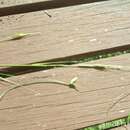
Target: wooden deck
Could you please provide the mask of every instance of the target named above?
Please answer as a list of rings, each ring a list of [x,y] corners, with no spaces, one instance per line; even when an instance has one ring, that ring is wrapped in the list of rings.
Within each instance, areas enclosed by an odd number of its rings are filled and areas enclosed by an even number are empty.
[[[48,61],[70,60],[74,59],[76,60],[101,53],[108,53],[130,49],[130,0],[109,0],[103,1],[95,0],[78,0],[74,1],[62,0],[17,0],[1,0],[0,7],[0,64],[23,64],[38,63]],[[130,96],[129,96],[122,100],[111,110],[108,118],[107,113],[108,108],[112,105],[116,98],[122,94],[130,93],[130,72],[128,71],[111,70],[103,71],[93,69],[79,68],[68,68],[61,67],[45,70],[39,70],[35,72],[28,73],[28,69],[24,74],[18,70],[18,75],[10,77],[8,79],[17,83],[24,83],[32,81],[57,80],[68,82],[74,77],[78,77],[76,84],[76,86],[79,92],[62,85],[50,84],[35,84],[22,87],[8,93],[0,103],[0,130],[74,130],[111,120],[127,116],[130,108]],[[130,65],[130,53],[88,62],[89,63],[95,63],[128,66]],[[9,37],[14,36],[14,34],[19,32],[26,33],[33,33],[31,35],[19,40],[10,40]],[[7,83],[0,81],[0,93],[11,86]],[[14,72],[16,68],[1,67],[0,72]],[[114,130],[119,129],[124,130],[124,127],[113,129]],[[42,3],[38,11],[38,3]],[[22,7],[22,11],[16,9]],[[14,10],[6,13],[5,11]],[[31,7],[27,9],[27,11],[25,7]],[[46,2],[49,3],[47,7]]]

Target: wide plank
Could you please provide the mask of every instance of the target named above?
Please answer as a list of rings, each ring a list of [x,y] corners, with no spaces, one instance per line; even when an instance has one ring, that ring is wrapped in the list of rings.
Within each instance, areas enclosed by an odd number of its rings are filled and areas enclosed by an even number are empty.
[[[24,64],[38,62],[43,61],[60,58],[64,58],[72,56],[82,55],[86,55],[89,53],[103,50],[110,49],[120,46],[124,46],[129,45],[130,39],[129,35],[130,31],[129,25],[130,21],[129,16],[130,18],[130,2],[127,0],[121,1],[123,0],[111,0],[105,2],[89,4],[65,8],[50,10],[47,12],[53,17],[49,17],[42,11],[31,13],[26,14],[16,15],[5,17],[1,17],[0,28],[0,61],[1,64]],[[6,40],[9,36],[13,36],[16,32],[29,33],[38,33],[35,35],[29,36],[25,38],[19,40],[5,41],[1,40]]]
[[[54,69],[48,70],[32,73],[14,77],[8,78],[11,80],[18,83],[28,82],[33,81],[50,80],[54,79],[63,81],[67,82],[74,77],[77,76],[78,78],[76,85],[77,88],[80,92],[71,89],[65,86],[53,84],[37,84],[24,87],[15,90],[9,93],[5,97],[0,103],[0,125],[2,130],[8,130],[12,129],[15,130],[19,130],[17,129],[23,130],[27,129],[32,130],[40,129],[45,130],[73,130],[103,122],[125,116],[127,116],[129,112],[130,100],[129,96],[123,100],[112,109],[108,117],[106,113],[108,109],[113,103],[117,97],[126,92],[130,93],[130,72],[113,70],[101,71],[92,69],[74,68],[56,68]],[[105,59],[94,62],[89,63],[96,63],[122,65],[126,66],[130,64],[130,54],[126,54],[124,55]],[[10,87],[7,83],[1,82],[0,87],[2,91]]]

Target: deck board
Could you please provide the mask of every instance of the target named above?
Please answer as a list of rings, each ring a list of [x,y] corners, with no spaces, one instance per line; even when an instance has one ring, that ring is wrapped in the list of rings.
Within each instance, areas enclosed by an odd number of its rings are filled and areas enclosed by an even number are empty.
[[[20,83],[26,82],[34,80],[39,81],[37,80],[55,79],[65,81],[67,82],[74,77],[77,76],[78,78],[76,85],[80,92],[79,93],[64,86],[51,84],[41,84],[33,85],[26,87],[20,88],[9,93],[0,103],[0,125],[3,130],[7,130],[11,129],[16,130],[19,128],[21,130],[27,129],[32,130],[38,129],[47,130],[72,130],[103,122],[109,120],[114,119],[125,116],[129,113],[129,107],[130,103],[129,101],[130,97],[128,97],[115,106],[109,115],[109,118],[107,118],[106,113],[107,110],[110,106],[115,98],[121,94],[126,92],[130,92],[130,72],[119,71],[113,70],[101,71],[92,69],[70,68],[56,68],[54,69],[37,72],[23,75],[9,78],[9,79],[14,81]],[[99,63],[121,65],[130,65],[130,54],[126,54],[124,55],[100,60],[89,63]],[[0,84],[1,91],[10,87],[6,84],[1,82],[3,84]],[[39,92],[41,94],[35,94]],[[33,91],[27,90],[32,89]]]
[[[30,4],[35,3],[33,4],[40,2],[53,1],[57,1],[57,3],[60,3],[60,2],[61,1],[61,3],[73,3],[72,2],[74,3],[74,0],[69,0],[71,1],[66,0],[62,1],[64,0],[20,0],[19,1],[15,0],[1,0],[0,3],[0,8],[7,7],[15,6],[19,5],[23,5]],[[89,2],[90,3],[96,1],[103,1],[101,0],[83,0],[85,1],[87,2],[85,3]],[[82,0],[78,0],[78,1],[82,1]]]
[[[2,48],[0,52],[0,63],[5,64],[22,64],[38,62],[43,61],[50,60],[58,58],[62,58],[79,55],[85,55],[91,52],[94,52],[106,49],[111,49],[116,47],[121,46],[129,45],[130,39],[129,35],[130,31],[130,27],[129,25],[130,21],[129,16],[130,18],[130,2],[127,0],[122,1],[114,0],[99,3],[95,3],[65,8],[50,10],[47,12],[53,17],[49,17],[42,11],[32,13],[2,17],[1,16],[0,29],[0,39],[3,40],[10,36],[14,35],[16,32],[20,32],[33,33],[40,32],[40,34],[31,36],[20,40],[14,41],[0,41],[0,48]]]
[[[15,6],[20,5],[24,5],[32,3],[34,3],[34,4],[39,2],[52,1],[56,1],[54,0],[27,0],[29,1],[25,0],[18,0],[20,1],[14,0],[1,0],[0,3],[0,8],[7,7]],[[100,4],[100,1],[103,3],[105,2],[102,2],[104,0],[85,0],[83,1],[86,1],[87,4],[87,1],[89,2],[88,3],[92,3],[97,1],[96,5],[97,3],[98,5],[98,1]],[[117,4],[121,2],[121,0],[116,1],[118,0],[111,0],[109,1],[113,1],[112,2]],[[129,0],[126,0],[124,1],[129,3]],[[57,2],[60,1],[58,2],[62,1],[61,2],[64,0],[59,0],[61,1],[57,0]],[[69,1],[65,0],[65,1],[69,3]],[[73,0],[70,0],[71,3]],[[82,0],[78,0],[81,1],[82,1]]]
[[[18,83],[22,83],[32,81],[37,81],[53,79],[69,82],[73,77],[77,76],[78,78],[76,85],[77,89],[81,92],[78,92],[65,86],[53,84],[37,84],[24,87],[15,90],[9,93],[0,103],[0,129],[3,130],[67,130],[73,130],[96,124],[126,116],[128,115],[130,108],[130,96],[124,99],[112,109],[108,118],[106,113],[108,108],[109,108],[116,97],[122,94],[130,91],[130,72],[113,70],[101,71],[93,69],[73,68],[55,68],[48,70],[43,70],[36,72],[21,75],[8,78],[8,79]],[[0,17],[0,64],[24,64],[33,63],[61,58],[77,57],[82,55],[86,56],[91,53],[96,53],[100,51],[112,50],[116,48],[127,46],[129,50],[130,44],[130,24],[130,0],[109,0],[109,1],[99,2],[63,8],[47,10],[51,17],[47,16],[44,11],[33,12]],[[130,53],[118,56],[89,62],[90,63],[97,63],[121,65],[126,66],[130,66]],[[2,0],[1,1],[0,8],[4,7],[8,7],[38,2],[47,0],[27,0],[29,1],[21,0],[4,0],[4,4]],[[39,33],[36,35],[29,36],[19,40],[9,41],[4,40],[8,37],[18,32],[33,33]],[[9,84],[0,81],[0,93],[10,87]],[[121,127],[112,130],[118,129],[122,130],[125,128]]]
[[[0,16],[5,16],[15,14],[17,14],[31,12],[43,10],[52,9],[66,7],[78,5],[91,3],[98,2],[107,1],[105,0],[38,0],[40,1],[33,0],[25,1],[23,0],[17,1],[11,0],[13,1],[5,0],[7,1],[2,1],[0,5]]]
[[[129,130],[129,126],[124,126],[126,127],[118,127],[110,130],[127,130],[128,129]]]
[[[1,0],[0,3],[0,7],[7,7],[17,5],[25,4],[37,2],[46,1],[48,0]]]

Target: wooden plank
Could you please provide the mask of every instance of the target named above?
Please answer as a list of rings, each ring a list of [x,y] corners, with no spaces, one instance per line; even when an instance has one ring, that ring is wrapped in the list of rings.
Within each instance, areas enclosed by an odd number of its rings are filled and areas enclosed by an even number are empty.
[[[31,85],[27,87],[20,88],[9,93],[0,103],[0,125],[2,130],[11,130],[9,129],[17,130],[18,128],[21,130],[27,129],[32,130],[40,129],[47,130],[72,130],[91,125],[122,117],[127,115],[129,112],[130,100],[129,102],[130,96],[123,100],[112,109],[108,118],[106,112],[113,103],[114,99],[121,94],[128,92],[130,92],[130,72],[111,70],[105,71],[101,71],[92,69],[70,68],[57,68],[54,69],[27,74],[10,78],[9,79],[18,83],[23,83],[23,82],[43,80],[51,79],[55,79],[68,82],[71,79],[76,76],[79,78],[75,86],[79,89],[80,93],[79,93],[64,86],[51,84],[39,84]],[[120,56],[97,61],[92,63],[99,63],[121,65],[130,65],[130,54]],[[10,87],[4,83],[4,88],[2,84],[0,85],[1,91]],[[29,89],[34,91],[27,90]]]
[[[17,32],[24,32],[35,33],[40,32],[40,34],[31,36],[20,40],[14,41],[1,41],[0,46],[1,49],[0,54],[0,63],[5,64],[12,64],[10,63],[17,64],[15,63],[22,64],[36,62],[44,61],[53,59],[79,55],[85,55],[89,53],[106,49],[110,49],[115,47],[129,45],[130,39],[129,35],[130,31],[129,23],[130,21],[129,17],[130,15],[130,3],[126,0],[122,1],[122,0],[110,1],[99,3],[95,3],[87,5],[78,6],[51,10],[50,9],[48,13],[53,17],[49,17],[41,11],[39,12],[25,14],[12,16],[8,17],[1,17],[2,21],[0,23],[0,40],[5,39],[9,36],[11,36]]]
[[[55,1],[55,0],[29,0],[27,1],[27,0],[19,0],[18,2],[17,0],[2,0],[0,1],[0,8],[3,8],[3,7],[10,7],[10,6],[23,5],[23,4],[38,3],[38,2],[45,2],[45,1]],[[86,0],[86,3],[87,3],[87,1],[89,2],[93,2],[94,0]],[[64,2],[62,0],[59,1]],[[74,0],[70,0],[70,2]],[[66,2],[69,2],[65,0]],[[79,0],[80,2],[81,0]],[[98,2],[99,0],[97,0]],[[102,0],[100,0],[101,2]],[[57,1],[58,1],[58,0]],[[85,0],[84,1],[85,1]],[[96,0],[95,1],[96,1]]]
[[[0,9],[2,7],[6,7],[11,6],[25,4],[32,3],[44,1],[48,1],[46,0],[27,0],[29,1],[25,0],[1,0],[0,3]]]
[[[118,127],[110,130],[129,130],[130,128],[129,126],[122,126],[124,127]]]
[[[5,4],[8,4],[4,6],[3,7],[4,3],[0,9],[0,16],[5,16],[13,14],[16,14],[30,12],[44,10],[58,8],[71,6],[83,4],[96,2],[101,1],[105,1],[103,0],[44,0],[40,1],[42,0],[39,1],[37,0],[37,2],[35,1],[30,1],[26,2],[28,1],[24,2],[24,0],[22,5],[22,1],[20,2],[16,2],[12,1],[11,3],[12,3],[11,5],[7,3]]]

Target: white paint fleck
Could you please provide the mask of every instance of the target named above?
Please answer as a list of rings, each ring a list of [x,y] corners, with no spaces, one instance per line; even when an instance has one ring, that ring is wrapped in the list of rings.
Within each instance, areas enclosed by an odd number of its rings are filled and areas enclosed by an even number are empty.
[[[125,112],[125,110],[121,110],[118,112],[123,113]]]
[[[88,41],[92,42],[96,42],[98,40],[96,39],[91,39]]]
[[[40,96],[42,94],[40,93],[36,93],[35,96]]]
[[[39,127],[44,128],[48,126],[45,124],[40,123],[42,122],[36,122],[36,125]]]
[[[44,70],[41,72],[46,73],[48,72],[48,70]]]
[[[26,79],[26,76],[21,76],[21,79]]]
[[[74,42],[74,39],[70,39],[70,40],[67,41],[71,43]]]
[[[107,27],[105,30],[104,28],[104,32],[108,32],[108,31]]]

